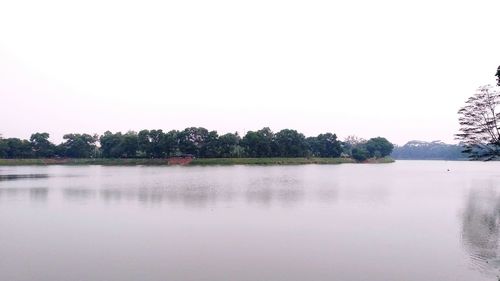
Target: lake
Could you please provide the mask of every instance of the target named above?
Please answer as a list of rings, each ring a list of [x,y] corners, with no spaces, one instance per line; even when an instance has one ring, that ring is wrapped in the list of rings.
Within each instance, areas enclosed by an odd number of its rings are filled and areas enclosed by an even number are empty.
[[[273,166],[152,167],[64,166],[0,166],[0,280],[17,281],[91,280],[100,281],[108,280],[251,281],[335,280],[406,281],[438,280],[443,281],[497,280],[500,270],[499,242],[500,230],[500,162],[399,161],[389,164],[364,164]]]

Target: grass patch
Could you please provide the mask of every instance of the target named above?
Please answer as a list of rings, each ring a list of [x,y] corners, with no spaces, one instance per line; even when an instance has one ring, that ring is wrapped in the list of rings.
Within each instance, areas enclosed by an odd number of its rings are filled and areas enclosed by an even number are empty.
[[[202,158],[198,159],[194,159],[189,165],[291,165],[314,164],[334,164],[351,163],[355,162],[351,159],[347,158]]]

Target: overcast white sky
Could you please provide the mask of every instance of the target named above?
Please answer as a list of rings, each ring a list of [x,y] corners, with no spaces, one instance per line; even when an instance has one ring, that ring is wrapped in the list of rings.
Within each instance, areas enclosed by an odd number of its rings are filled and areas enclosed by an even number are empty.
[[[457,132],[457,110],[479,85],[495,82],[494,72],[500,63],[500,43],[498,17],[500,10],[500,1],[439,1],[435,0],[413,1],[362,0],[354,1],[259,1],[108,1],[0,1],[0,132],[3,136],[28,138],[33,131],[50,132],[52,140],[59,142],[63,134],[73,132],[102,133],[106,130],[121,131],[160,128],[166,130],[202,126],[220,133],[253,130],[268,126],[275,131],[285,128],[296,129],[308,136],[329,131],[343,138],[353,134],[366,138],[382,135],[398,145],[412,139],[453,141],[453,134]]]

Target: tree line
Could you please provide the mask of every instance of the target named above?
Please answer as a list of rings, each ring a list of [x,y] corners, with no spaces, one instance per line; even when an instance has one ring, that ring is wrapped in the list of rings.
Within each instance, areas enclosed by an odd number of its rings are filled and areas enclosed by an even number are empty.
[[[56,157],[79,158],[162,158],[189,154],[197,158],[272,157],[350,157],[360,161],[370,158],[376,158],[388,156],[392,152],[393,146],[387,139],[380,137],[365,140],[354,137],[350,137],[343,141],[338,140],[336,134],[326,133],[313,137],[307,137],[295,130],[287,129],[274,133],[268,127],[255,131],[249,131],[241,138],[238,133],[229,133],[220,135],[215,131],[210,131],[201,127],[191,127],[180,131],[176,130],[165,132],[161,130],[142,130],[138,132],[131,131],[124,133],[106,131],[103,135],[77,134],[67,134],[63,136],[63,142],[57,145],[49,141],[49,133],[33,133],[28,141],[17,138],[0,138],[0,158],[49,158]]]
[[[458,144],[447,144],[440,141],[434,141],[430,142],[418,141],[414,140],[409,142],[402,146],[395,146],[395,147],[391,155],[391,157],[395,159],[408,160],[462,160],[467,158],[468,154],[463,153],[463,147]]]

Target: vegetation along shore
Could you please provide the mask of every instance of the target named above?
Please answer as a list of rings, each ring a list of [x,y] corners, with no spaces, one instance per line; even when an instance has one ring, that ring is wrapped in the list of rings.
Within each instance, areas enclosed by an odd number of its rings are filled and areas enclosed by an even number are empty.
[[[329,132],[310,137],[291,129],[284,129],[275,133],[268,127],[255,131],[249,131],[241,138],[238,133],[219,134],[201,127],[191,127],[180,131],[176,130],[165,132],[161,130],[142,130],[138,132],[130,131],[123,133],[106,131],[103,135],[77,134],[67,134],[63,136],[64,141],[56,145],[49,140],[49,134],[45,132],[32,134],[29,140],[16,138],[0,138],[0,157],[2,163],[17,164],[73,164],[162,165],[169,161],[173,164],[173,158],[189,158],[190,164],[206,165],[213,164],[303,164],[311,163],[326,164],[333,164],[349,162],[381,161],[391,154],[394,147],[388,140],[382,137],[377,137],[366,140],[355,137],[349,137],[342,141],[338,139],[336,134]],[[175,164],[187,164],[185,159]]]

